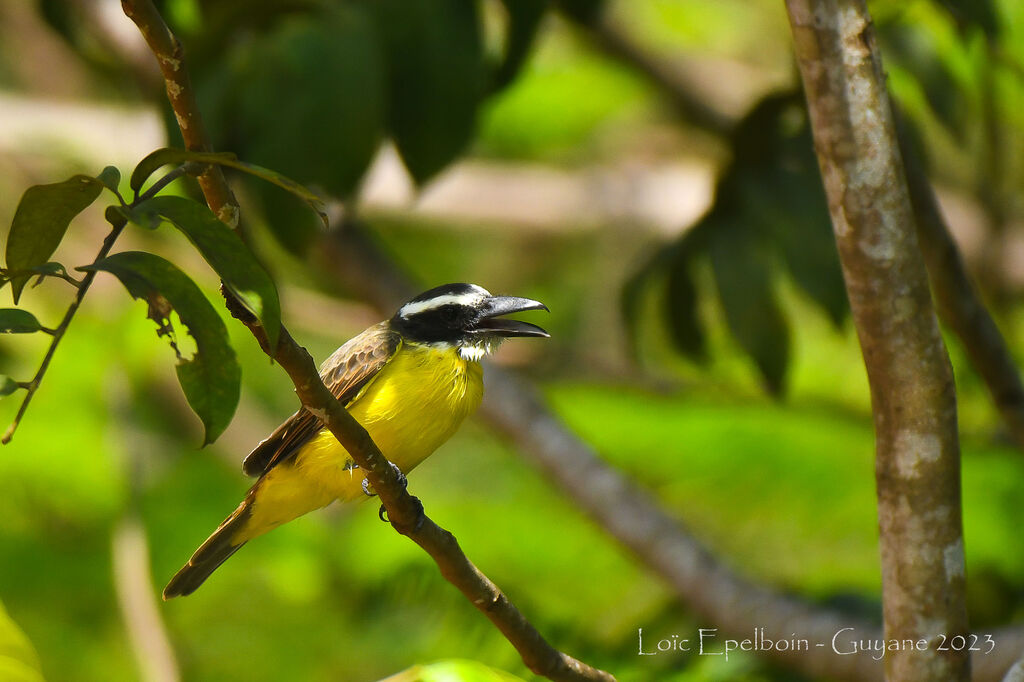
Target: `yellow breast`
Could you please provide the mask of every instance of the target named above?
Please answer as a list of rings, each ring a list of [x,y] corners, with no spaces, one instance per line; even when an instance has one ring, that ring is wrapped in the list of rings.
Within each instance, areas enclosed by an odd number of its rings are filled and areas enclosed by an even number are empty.
[[[465,418],[477,408],[482,397],[482,370],[479,364],[462,359],[454,348],[438,349],[406,343],[372,381],[348,406],[350,412],[367,430],[384,455],[406,473],[416,466],[453,435]],[[302,448],[295,459],[295,466],[304,478],[317,481],[328,497],[347,499],[362,495],[361,483],[364,476],[349,466],[351,459],[329,431],[324,430]]]

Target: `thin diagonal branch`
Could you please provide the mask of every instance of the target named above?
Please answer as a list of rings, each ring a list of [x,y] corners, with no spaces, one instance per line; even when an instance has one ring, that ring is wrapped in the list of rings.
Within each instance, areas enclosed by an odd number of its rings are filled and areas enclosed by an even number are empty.
[[[421,504],[401,485],[386,459],[365,431],[325,386],[310,355],[298,345],[282,325],[277,348],[269,348],[265,334],[248,313],[239,314],[237,301],[227,296],[228,308],[248,326],[263,348],[287,372],[304,407],[321,420],[364,471],[388,513],[389,520],[397,531],[413,540],[435,560],[443,576],[463,593],[471,603],[489,618],[521,655],[525,664],[534,672],[554,680],[576,681],[591,680],[610,682],[615,679],[609,674],[593,668],[553,648],[495,585],[468,560],[452,534],[438,526],[425,515]],[[121,0],[124,11],[139,27],[159,63],[167,85],[168,96],[189,149],[210,150],[184,62],[181,47],[150,0]],[[220,169],[211,167],[199,180],[210,209],[231,226],[237,226],[238,205]]]
[[[25,386],[26,394],[14,419],[0,440],[0,444],[8,444],[12,439],[16,431],[43,379],[54,356],[58,346],[89,290],[96,275],[96,271],[88,271],[83,278],[77,285],[78,289],[75,298],[69,306],[58,327],[50,332],[53,337],[46,353],[33,379]],[[104,240],[94,262],[106,258],[124,227],[125,223],[123,219],[114,224]]]
[[[958,248],[952,237],[923,166],[909,145],[903,143],[901,150],[906,167],[909,192],[916,220],[918,239],[928,272],[940,316],[962,342],[972,365],[985,382],[993,401],[1018,448],[1024,450],[1024,388],[1019,371],[1001,333],[973,285]]]

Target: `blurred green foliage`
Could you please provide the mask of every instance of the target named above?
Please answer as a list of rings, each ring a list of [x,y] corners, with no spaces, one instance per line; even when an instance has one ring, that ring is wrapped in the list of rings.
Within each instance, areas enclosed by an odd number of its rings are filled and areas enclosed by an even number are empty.
[[[844,315],[806,129],[791,93],[750,101],[733,136],[699,148],[721,166],[712,207],[696,227],[672,237],[583,226],[556,233],[375,214],[367,217],[384,246],[422,282],[467,281],[544,300],[552,309],[550,345],[513,359],[535,374],[558,415],[614,465],[637,480],[742,574],[838,607],[877,618],[879,590],[871,425],[866,384],[853,332]],[[462,155],[573,168],[592,163],[616,164],[624,153],[621,133],[672,125],[649,83],[594,49],[585,31],[550,12],[538,20],[536,3],[417,1],[399,25],[384,20],[394,3],[164,0],[161,6],[183,39],[218,145],[345,199],[355,194],[379,141],[391,137],[416,181],[425,182]],[[248,484],[237,468],[244,453],[296,406],[291,387],[240,326],[221,311],[244,370],[241,414],[221,442],[197,453],[201,430],[175,393],[172,359],[139,305],[112,286],[97,291],[72,330],[14,443],[0,455],[0,598],[39,651],[46,679],[95,681],[138,678],[116,593],[110,537],[123,518],[138,513],[148,533],[157,589],[240,498]],[[186,680],[247,680],[490,679],[505,679],[459,658],[530,678],[511,646],[442,579],[424,554],[376,520],[374,504],[312,514],[248,545],[191,598],[159,605]],[[559,648],[628,680],[791,680],[753,656],[724,662],[680,654],[640,659],[636,632],[685,632],[709,625],[687,612],[659,581],[577,512],[561,493],[477,423],[471,423],[410,478],[432,517],[455,532],[467,553]],[[993,215],[1013,213],[1020,170],[1022,11],[1016,3],[890,2],[872,2],[894,91],[924,140],[935,176],[969,192]],[[1022,620],[1024,564],[1015,521],[1024,486],[1021,456],[991,437],[997,420],[983,388],[951,338],[964,434],[964,506],[973,626],[981,628]],[[790,69],[787,27],[778,2],[630,0],[607,9],[651,46],[784,72]],[[137,98],[124,69],[75,16],[82,4],[45,1],[39,5],[109,97]],[[314,215],[278,190],[251,190],[266,227],[291,254],[303,254],[320,228]],[[252,234],[281,282],[332,289],[301,260],[280,254],[258,228]],[[320,359],[363,325],[343,316],[301,328],[302,342]],[[0,344],[5,370],[19,379],[34,371],[45,340],[19,336]],[[647,264],[630,304],[637,365],[626,363],[617,301],[624,282]],[[69,291],[55,280],[24,295],[44,324],[61,314]],[[63,247],[87,259],[98,242],[95,216]],[[188,253],[181,236],[158,233],[132,237],[147,246]],[[215,276],[182,255],[210,298],[217,301]],[[1005,313],[1011,340],[1024,332],[1018,305]],[[15,63],[3,62],[0,83],[16,88]],[[785,404],[764,398],[762,384],[788,391]],[[18,404],[10,398],[0,403],[0,416],[9,420]],[[655,157],[690,151],[688,137]],[[5,221],[15,209],[0,192]]]

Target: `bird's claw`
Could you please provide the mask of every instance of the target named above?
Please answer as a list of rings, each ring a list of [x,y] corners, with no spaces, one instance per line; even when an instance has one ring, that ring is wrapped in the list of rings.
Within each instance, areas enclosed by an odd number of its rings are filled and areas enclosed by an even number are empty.
[[[408,479],[398,466],[390,462],[389,463],[400,485],[403,489],[408,487]],[[371,497],[376,496],[376,493],[373,491],[368,479],[364,477],[361,485],[363,491],[366,496]]]

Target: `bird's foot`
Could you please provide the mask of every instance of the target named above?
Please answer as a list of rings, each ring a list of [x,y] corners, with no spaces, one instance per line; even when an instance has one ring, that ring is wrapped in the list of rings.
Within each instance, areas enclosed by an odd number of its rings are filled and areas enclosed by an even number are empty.
[[[407,488],[408,482],[406,475],[401,470],[398,466],[393,463],[389,462],[390,465],[395,474],[398,481],[402,488]],[[371,486],[368,479],[364,478],[362,482],[362,489],[365,495],[372,497],[376,495]],[[359,468],[357,464],[355,468]]]

